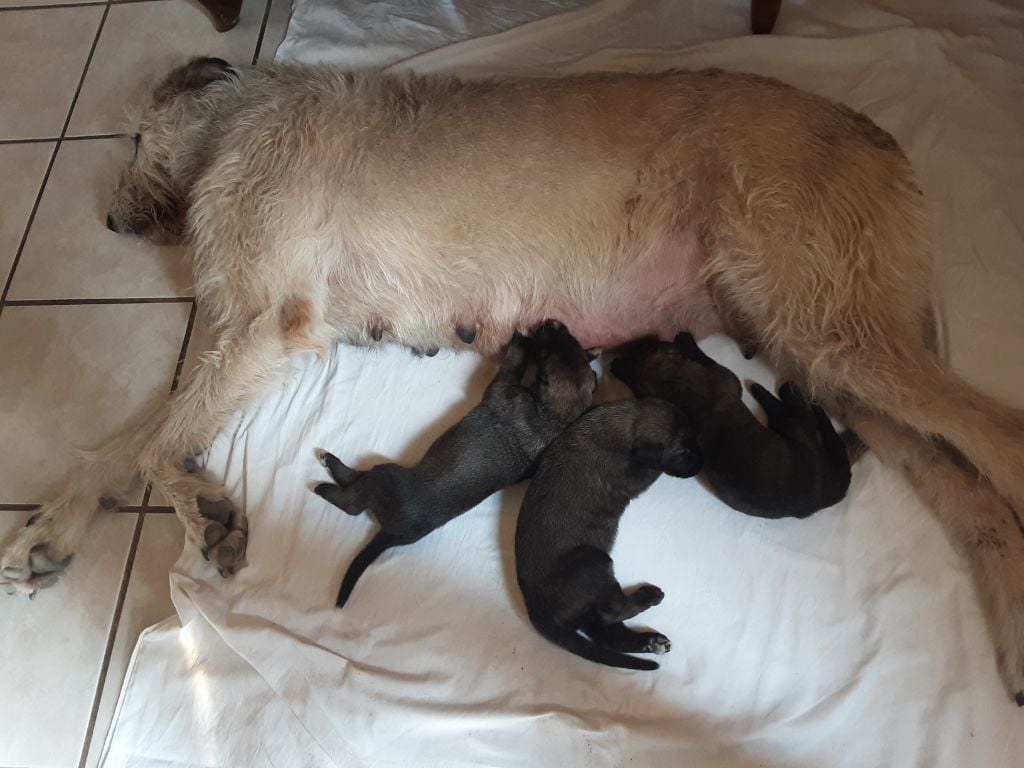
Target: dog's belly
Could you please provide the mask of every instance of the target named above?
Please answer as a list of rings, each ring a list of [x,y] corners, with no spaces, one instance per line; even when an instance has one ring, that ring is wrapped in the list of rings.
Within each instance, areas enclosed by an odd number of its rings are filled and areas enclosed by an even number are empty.
[[[642,248],[633,243],[616,250],[605,240],[589,249],[578,241],[570,259],[556,247],[503,250],[482,245],[475,253],[471,279],[430,280],[431,273],[444,271],[441,257],[400,258],[363,255],[359,260],[340,259],[329,279],[332,291],[330,323],[351,343],[374,343],[379,335],[419,349],[461,345],[455,332],[458,326],[475,328],[474,348],[486,355],[500,353],[515,330],[526,334],[547,318],[563,321],[586,347],[611,347],[651,334],[668,341],[685,329],[699,339],[724,328],[701,275],[704,256],[693,234],[685,231],[647,239]],[[378,325],[384,334],[372,333]]]
[[[531,325],[549,316],[562,320],[586,347],[612,347],[643,336],[654,335],[669,341],[680,331],[688,330],[698,339],[720,331],[724,328],[700,273],[705,259],[694,236],[688,232],[664,238],[633,262],[624,259],[609,270],[595,271],[590,285],[577,285],[580,295],[591,297],[588,301],[572,300],[556,296],[535,315],[527,317],[517,325]]]

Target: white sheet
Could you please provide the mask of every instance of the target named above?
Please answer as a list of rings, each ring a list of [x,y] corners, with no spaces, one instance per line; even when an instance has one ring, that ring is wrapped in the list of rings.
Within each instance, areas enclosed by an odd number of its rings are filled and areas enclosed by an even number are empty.
[[[1005,697],[967,571],[903,480],[868,456],[857,465],[848,500],[806,521],[765,522],[732,513],[694,482],[663,478],[627,511],[614,555],[622,582],[648,581],[664,587],[666,600],[641,618],[673,639],[673,649],[658,673],[625,673],[588,664],[546,643],[527,625],[511,573],[511,539],[520,490],[499,495],[419,544],[387,556],[367,572],[343,613],[331,608],[341,574],[372,528],[367,520],[340,515],[306,490],[322,476],[312,452],[322,445],[365,467],[383,458],[414,461],[434,437],[471,407],[492,370],[469,353],[417,360],[402,351],[338,350],[325,364],[298,360],[297,382],[242,416],[217,442],[208,463],[250,513],[249,566],[226,582],[187,547],[170,579],[179,618],[147,631],[136,649],[105,751],[105,766],[772,766],[1010,766],[1024,763],[1024,716]],[[665,23],[673,3],[614,0],[403,60],[419,71],[495,72],[717,66],[772,74],[861,108],[897,137],[914,162],[935,217],[935,246],[949,323],[953,364],[980,387],[1022,407],[1024,314],[1024,25],[1020,13],[996,2],[946,2],[940,13],[924,2],[820,2],[814,11],[786,1],[776,37],[727,39],[676,52],[693,32]],[[311,36],[306,26],[324,7],[300,1],[282,55],[348,62],[343,37]],[[415,33],[396,57],[392,37],[377,51],[365,36],[353,64],[390,62],[434,44]],[[741,359],[729,341],[718,337],[704,347],[743,374],[768,383],[771,373]]]

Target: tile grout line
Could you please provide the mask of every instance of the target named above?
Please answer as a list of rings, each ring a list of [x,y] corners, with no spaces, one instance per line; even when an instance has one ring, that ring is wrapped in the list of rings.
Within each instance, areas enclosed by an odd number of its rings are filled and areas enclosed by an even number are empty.
[[[5,306],[14,307],[59,306],[106,305],[141,304],[189,303],[194,301],[194,297],[188,296],[166,297],[111,298],[48,299],[37,299],[7,300],[3,302]]]
[[[53,3],[33,5],[8,6],[0,8],[0,13],[7,12],[41,10],[50,10],[68,8],[84,7],[106,5],[108,0],[82,0],[81,2],[59,3]]]
[[[177,390],[180,380],[191,339],[197,313],[198,303],[193,300],[182,344],[180,350],[171,385],[170,392],[172,394]]]
[[[102,13],[64,122],[56,142],[46,171],[5,283],[0,299],[0,314],[8,294],[19,262],[63,140],[66,135],[110,11],[110,0],[106,0]],[[116,634],[132,568],[145,514],[144,509],[138,515],[123,572],[117,600],[115,605],[99,675],[79,761],[80,768],[85,765],[94,729],[103,687],[109,666]]]
[[[169,513],[174,513],[174,508],[170,506],[165,506],[161,505],[157,506],[144,507],[141,504],[137,505],[124,505],[108,512],[104,512],[101,514],[118,514],[123,513],[128,514],[140,512],[144,510],[148,513],[164,514]],[[41,505],[37,503],[2,503],[0,506],[0,514],[7,513],[28,512],[37,510]]]
[[[120,586],[108,635],[86,732],[84,738],[78,768],[84,768],[88,755],[94,733],[99,708],[117,634],[117,631],[133,568],[144,520],[146,516],[146,510],[142,509],[138,513],[122,576]]]
[[[35,5],[25,5],[0,7],[0,13],[18,11],[48,10],[68,8],[98,6],[112,4],[120,5],[135,4],[146,2],[155,2],[160,0],[112,0],[109,4],[107,0],[75,0],[74,2],[60,3],[46,3]]]
[[[169,393],[169,397],[177,390],[180,378],[189,346],[197,312],[197,302],[193,300],[178,357],[173,374]],[[148,509],[152,491],[152,485],[147,483],[142,500],[142,508]]]
[[[76,105],[107,18],[111,0],[107,0],[73,97],[70,104],[63,126],[54,146],[43,180],[40,186],[34,203],[13,261],[0,296],[0,315],[3,311],[3,306],[13,281],[16,269],[21,257],[58,153],[62,142],[66,134]]]
[[[251,63],[254,67],[257,64],[262,50],[262,46],[273,0],[266,0],[265,8],[259,33],[257,39],[255,49]]]
[[[10,139],[0,139],[0,145],[11,145],[41,143],[55,142],[61,139],[57,136],[51,137],[18,138]],[[105,134],[92,134],[69,136],[63,138],[64,141],[97,140],[101,139],[124,138],[128,134],[120,133],[109,133]]]
[[[147,485],[138,514],[115,608],[112,623],[109,631],[100,673],[98,678],[86,733],[83,742],[78,768],[84,768],[91,748],[100,706],[123,608],[129,586],[142,529],[147,514],[151,491],[151,486]],[[180,374],[191,337],[197,310],[197,304],[193,298],[186,327],[172,379],[169,396],[177,389]]]

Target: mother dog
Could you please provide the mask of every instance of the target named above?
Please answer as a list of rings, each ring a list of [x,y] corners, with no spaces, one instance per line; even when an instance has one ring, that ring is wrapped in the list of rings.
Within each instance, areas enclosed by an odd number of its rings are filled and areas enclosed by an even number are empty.
[[[137,470],[164,491],[193,539],[227,573],[244,557],[247,520],[208,476],[187,471],[191,456],[204,451],[228,418],[285,375],[289,355],[300,350],[326,354],[335,341],[368,344],[390,340],[421,350],[454,345],[494,355],[515,332],[554,316],[571,326],[585,346],[609,346],[651,333],[670,339],[683,327],[700,336],[721,330],[764,349],[775,365],[848,423],[885,460],[904,471],[972,565],[997,649],[1000,671],[1010,694],[1024,704],[1024,537],[1013,509],[1024,510],[1024,415],[981,395],[946,370],[937,356],[929,297],[931,260],[922,230],[923,202],[908,162],[891,136],[848,108],[768,79],[716,70],[466,82],[448,77],[398,77],[297,66],[234,68],[217,59],[199,59],[171,73],[157,89],[139,124],[136,156],[123,175],[107,220],[109,228],[162,241],[184,239],[193,253],[196,290],[215,320],[218,343],[167,406],[85,459],[60,497],[42,507],[4,553],[1,572],[9,587],[28,593],[66,563],[98,506],[110,504]]]

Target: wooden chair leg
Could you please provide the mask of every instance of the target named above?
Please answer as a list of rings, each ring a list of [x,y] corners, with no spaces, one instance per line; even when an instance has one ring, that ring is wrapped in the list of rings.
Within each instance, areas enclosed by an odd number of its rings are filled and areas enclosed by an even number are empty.
[[[753,34],[771,34],[778,16],[781,4],[781,0],[751,0],[751,30]]]
[[[215,29],[219,32],[226,32],[237,25],[240,15],[242,0],[199,0],[200,4],[208,11],[212,18]]]

